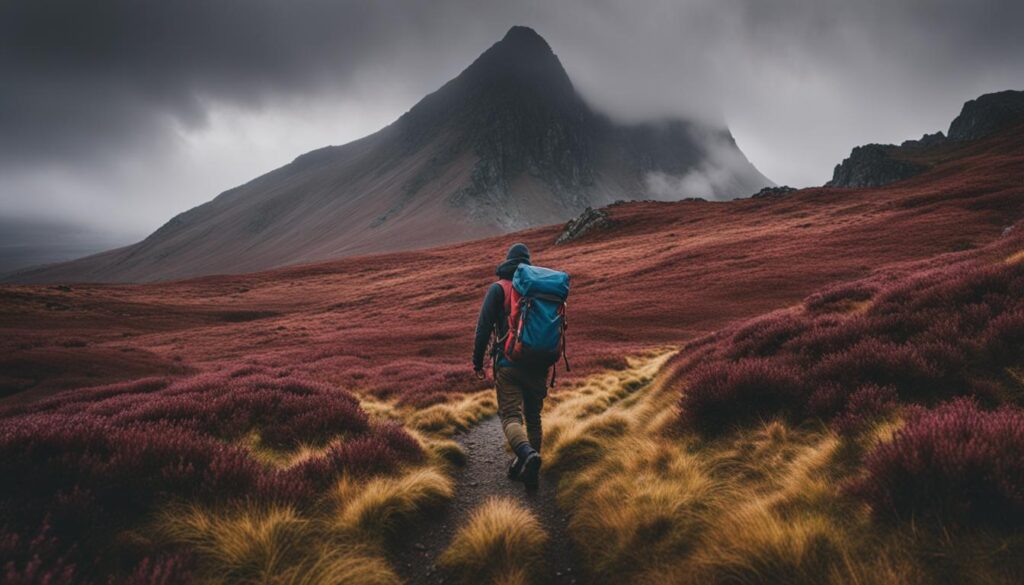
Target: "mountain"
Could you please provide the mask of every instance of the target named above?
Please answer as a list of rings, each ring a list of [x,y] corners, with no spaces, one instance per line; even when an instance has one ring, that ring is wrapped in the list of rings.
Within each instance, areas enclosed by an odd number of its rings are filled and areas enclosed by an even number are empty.
[[[933,134],[925,134],[921,139],[904,141],[901,145],[881,144],[871,144],[855,147],[850,156],[835,167],[833,177],[826,185],[830,187],[878,187],[913,177],[927,170],[936,164],[935,154],[956,148],[957,143],[980,139],[1024,123],[1024,91],[1007,90],[983,95],[964,104],[960,113],[951,123],[947,135],[940,131]]]
[[[567,219],[586,209],[619,200],[697,196],[728,198],[746,195],[771,183],[741,153],[728,130],[682,120],[663,120],[642,124],[622,125],[587,106],[546,41],[530,28],[516,26],[479,57],[469,67],[383,130],[342,146],[330,146],[301,155],[291,163],[217,196],[212,201],[180,214],[139,243],[71,262],[19,273],[14,279],[25,282],[70,281],[155,281],[218,273],[241,273],[350,255],[402,250],[496,234]],[[704,192],[688,192],[686,185],[703,185]]]

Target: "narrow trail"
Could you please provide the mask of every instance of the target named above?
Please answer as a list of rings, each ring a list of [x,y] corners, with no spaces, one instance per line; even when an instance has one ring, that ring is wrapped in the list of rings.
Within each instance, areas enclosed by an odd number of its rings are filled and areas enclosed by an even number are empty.
[[[452,583],[453,579],[436,566],[436,560],[449,544],[457,530],[480,504],[494,496],[510,497],[522,503],[535,514],[549,535],[549,541],[546,547],[542,583],[565,585],[591,582],[580,573],[582,566],[567,531],[568,515],[557,507],[555,483],[545,480],[542,472],[540,488],[535,492],[527,492],[523,484],[508,480],[505,474],[508,457],[499,418],[493,415],[466,432],[455,437],[466,451],[467,461],[456,477],[455,498],[434,517],[423,523],[420,527],[401,536],[401,542],[390,555],[393,565],[407,582],[413,585]]]

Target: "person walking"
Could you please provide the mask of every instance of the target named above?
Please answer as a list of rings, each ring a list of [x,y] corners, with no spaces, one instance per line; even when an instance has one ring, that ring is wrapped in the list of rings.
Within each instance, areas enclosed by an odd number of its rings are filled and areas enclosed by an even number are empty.
[[[530,252],[525,244],[517,243],[509,248],[505,260],[498,265],[496,273],[499,280],[488,287],[477,321],[472,362],[477,377],[485,379],[484,361],[489,343],[491,347],[490,357],[503,432],[514,454],[508,469],[508,478],[520,480],[531,490],[538,486],[541,463],[543,402],[547,394],[548,372],[559,358],[564,356],[565,302],[568,292],[568,274],[531,266]]]

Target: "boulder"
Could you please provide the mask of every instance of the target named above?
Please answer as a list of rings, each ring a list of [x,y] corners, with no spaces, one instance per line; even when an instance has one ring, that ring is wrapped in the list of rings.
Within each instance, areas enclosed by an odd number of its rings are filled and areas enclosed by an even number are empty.
[[[785,195],[789,193],[797,191],[798,189],[786,185],[781,186],[766,187],[751,196],[751,198],[757,198],[776,197]]]
[[[562,232],[555,241],[556,245],[565,243],[576,240],[584,235],[593,231],[611,228],[615,223],[606,212],[600,209],[595,209],[587,207],[580,215],[566,223]]]

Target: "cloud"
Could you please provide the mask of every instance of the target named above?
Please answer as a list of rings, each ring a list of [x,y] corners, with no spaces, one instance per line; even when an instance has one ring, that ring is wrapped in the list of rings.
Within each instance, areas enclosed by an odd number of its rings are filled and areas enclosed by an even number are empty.
[[[718,132],[694,130],[694,136],[705,155],[699,166],[683,175],[673,175],[657,171],[647,173],[644,178],[647,191],[653,199],[669,201],[693,197],[698,197],[710,200],[718,200],[751,193],[743,193],[752,184],[763,184],[761,177],[749,177],[749,163],[741,152],[737,150],[729,137]]]
[[[1024,19],[1024,4],[1016,0],[905,0],[635,0],[519,0],[378,0],[373,2],[322,0],[107,0],[98,4],[71,0],[11,0],[0,4],[0,216],[39,216],[88,221],[111,230],[149,230],[173,215],[318,146],[348,142],[384,125],[452,77],[514,24],[532,25],[549,41],[583,95],[596,107],[624,120],[677,115],[727,121],[747,157],[774,181],[798,186],[823,183],[852,146],[871,141],[898,141],[946,127],[964,101],[987,91],[1024,87],[1024,36],[1016,29]],[[716,167],[673,186],[692,190],[715,184]]]

